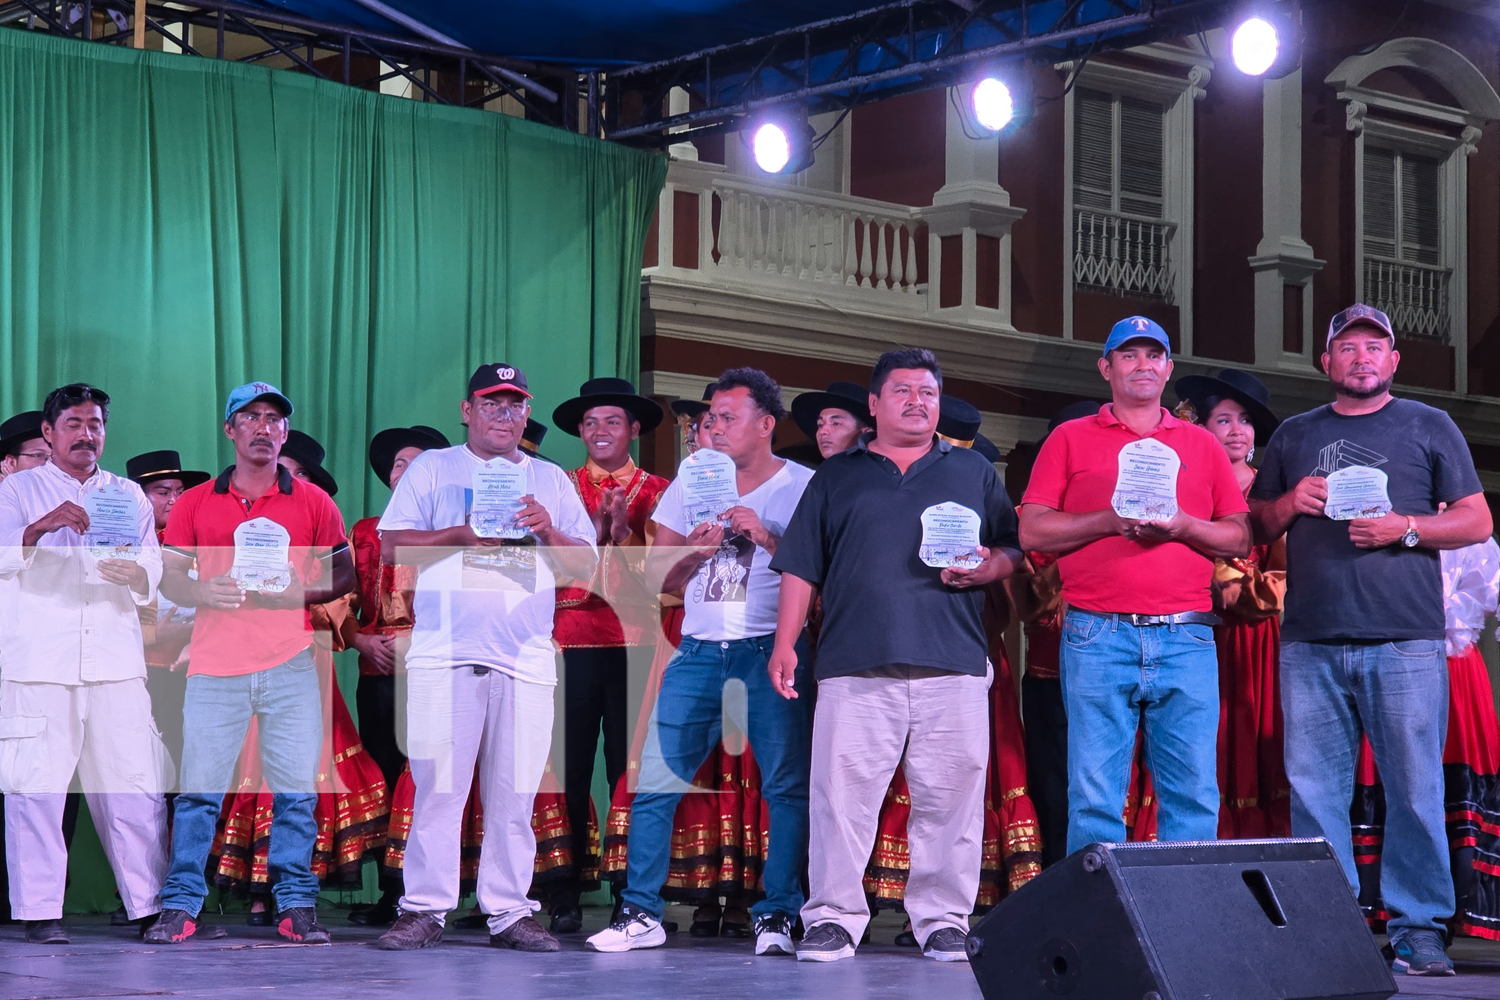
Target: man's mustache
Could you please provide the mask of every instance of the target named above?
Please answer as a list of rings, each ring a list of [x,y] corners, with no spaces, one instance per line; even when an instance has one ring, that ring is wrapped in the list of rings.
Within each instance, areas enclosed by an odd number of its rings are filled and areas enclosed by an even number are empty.
[[[87,451],[92,452],[97,451],[97,446],[90,442],[85,441],[76,443],[70,448],[70,451]]]

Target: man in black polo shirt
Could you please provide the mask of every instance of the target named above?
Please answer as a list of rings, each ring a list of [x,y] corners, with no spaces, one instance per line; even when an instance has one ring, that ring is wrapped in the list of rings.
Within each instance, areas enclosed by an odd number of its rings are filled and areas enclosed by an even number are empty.
[[[875,437],[827,460],[811,481],[770,564],[782,574],[776,642],[768,670],[782,696],[794,699],[795,648],[815,592],[821,591],[824,615],[815,668],[820,690],[814,723],[810,823],[810,893],[801,915],[808,930],[796,953],[800,960],[831,961],[851,957],[870,917],[861,879],[875,839],[880,805],[897,765],[903,763],[912,798],[908,829],[912,860],[904,901],[915,935],[929,958],[965,961],[964,940],[980,873],[988,730],[988,643],[981,617],[985,585],[1008,576],[1019,563],[1016,514],[993,465],[978,454],[937,438],[942,371],[931,351],[912,349],[882,354],[871,374],[869,404],[877,429]],[[949,565],[959,554],[970,556],[969,566]]]

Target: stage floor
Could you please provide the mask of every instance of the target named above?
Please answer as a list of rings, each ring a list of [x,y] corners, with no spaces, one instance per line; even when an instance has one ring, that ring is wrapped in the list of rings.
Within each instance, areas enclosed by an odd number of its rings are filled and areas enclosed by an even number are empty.
[[[70,946],[27,946],[19,926],[0,926],[0,1000],[79,1000],[83,998],[192,997],[213,1000],[265,1000],[278,994],[313,1000],[369,1000],[415,996],[428,1000],[499,995],[564,1000],[596,998],[712,998],[756,1000],[806,997],[818,1000],[931,997],[943,1000],[979,1000],[980,992],[965,963],[937,963],[891,943],[902,922],[898,913],[878,917],[871,945],[863,946],[855,959],[828,965],[755,957],[747,941],[690,939],[685,932],[672,936],[664,948],[621,955],[601,955],[583,950],[583,935],[567,937],[561,954],[527,955],[490,948],[482,931],[450,931],[442,947],[413,953],[386,953],[367,946],[379,932],[348,925],[341,911],[329,910],[323,918],[335,935],[333,946],[307,947],[279,943],[270,929],[245,927],[238,916],[223,917],[229,938],[167,949],[143,946],[131,930],[110,928],[105,917],[70,917]],[[1500,943],[1461,939],[1452,950],[1461,975],[1443,980],[1397,976],[1400,992],[1445,1000],[1500,1000]],[[585,921],[589,932],[604,923],[608,910],[591,907]],[[691,911],[674,907],[670,915],[686,927]]]

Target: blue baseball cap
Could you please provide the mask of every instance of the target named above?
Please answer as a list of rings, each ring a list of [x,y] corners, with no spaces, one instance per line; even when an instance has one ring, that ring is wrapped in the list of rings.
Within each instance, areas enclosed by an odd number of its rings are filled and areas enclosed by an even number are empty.
[[[224,420],[228,421],[240,410],[252,403],[263,399],[271,401],[281,409],[284,417],[289,417],[293,412],[293,406],[289,399],[274,386],[264,382],[257,381],[241,385],[230,391],[226,405]]]
[[[1143,338],[1153,340],[1160,343],[1170,357],[1170,343],[1168,335],[1160,325],[1147,317],[1139,316],[1131,316],[1117,322],[1112,328],[1103,348],[1104,355],[1130,341]]]

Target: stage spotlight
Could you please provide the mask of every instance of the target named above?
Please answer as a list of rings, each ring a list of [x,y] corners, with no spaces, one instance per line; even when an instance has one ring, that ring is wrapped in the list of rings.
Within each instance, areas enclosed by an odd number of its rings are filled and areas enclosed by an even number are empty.
[[[1005,83],[995,77],[986,77],[977,83],[972,92],[971,101],[975,120],[978,125],[989,132],[999,132],[1009,125],[1014,115],[1014,104],[1010,90]]]
[[[758,167],[768,173],[779,173],[787,166],[791,157],[791,145],[786,130],[778,124],[769,122],[759,126],[754,132],[752,143],[753,156]]]
[[[1234,64],[1243,73],[1250,76],[1261,76],[1267,73],[1276,62],[1281,50],[1282,44],[1277,28],[1264,18],[1257,16],[1243,21],[1233,32],[1231,47]]]

